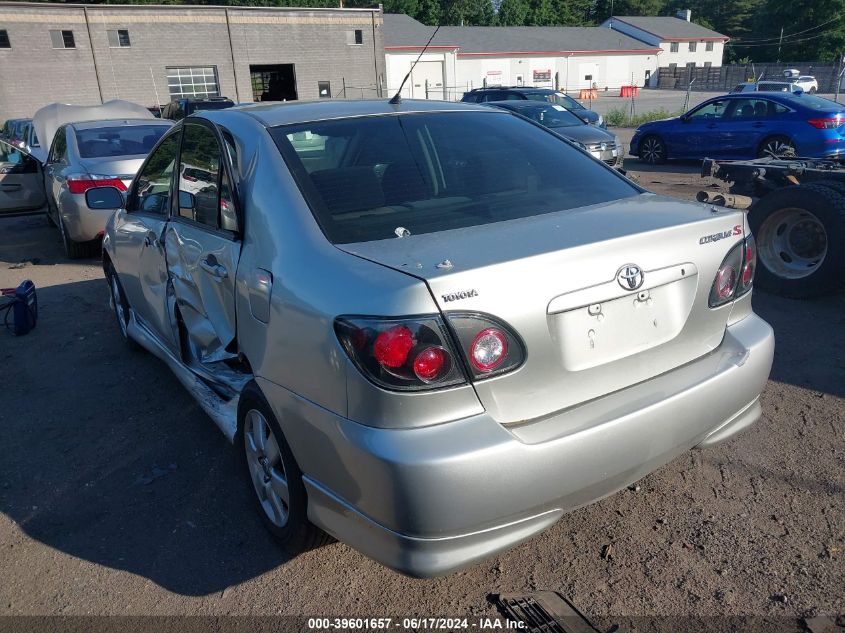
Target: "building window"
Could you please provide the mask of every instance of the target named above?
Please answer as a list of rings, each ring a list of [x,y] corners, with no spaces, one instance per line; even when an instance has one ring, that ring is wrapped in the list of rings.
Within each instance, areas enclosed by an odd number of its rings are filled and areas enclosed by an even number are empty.
[[[669,66],[670,69],[674,72],[677,68],[677,63],[670,63]]]
[[[3,29],[4,30],[0,30],[0,48],[11,48],[10,42],[7,30]]]
[[[203,98],[220,96],[216,65],[207,67],[168,67],[166,71],[169,92],[171,99],[188,98],[198,97]]]
[[[353,31],[347,31],[347,45],[363,45],[363,32],[361,29],[357,29]]]
[[[707,42],[705,48],[706,52],[712,52],[714,49],[714,43],[712,42]]]
[[[73,32],[72,30],[50,30],[51,41],[53,49],[71,49],[76,48]]]
[[[708,61],[704,63],[704,67],[706,67],[708,68],[712,66],[712,62]]]
[[[670,44],[670,52],[675,53],[679,52],[679,43],[677,42],[673,42],[671,43]]]
[[[696,52],[697,47],[697,43],[695,42],[689,42],[689,52]]]
[[[318,94],[319,98],[332,98],[330,83],[329,81],[318,81]]]
[[[117,30],[109,30],[107,31],[109,47],[114,48],[130,47],[129,31],[125,29],[121,29]]]

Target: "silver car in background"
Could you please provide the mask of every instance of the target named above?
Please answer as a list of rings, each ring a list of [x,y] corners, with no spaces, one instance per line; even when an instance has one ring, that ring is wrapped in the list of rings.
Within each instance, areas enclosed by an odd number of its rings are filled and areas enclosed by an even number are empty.
[[[595,158],[616,169],[623,169],[624,149],[621,141],[617,135],[597,125],[589,124],[561,105],[530,100],[512,100],[497,102],[486,102],[488,106],[497,107],[517,113],[567,138]]]
[[[164,133],[172,126],[172,122],[156,119],[144,108],[123,102],[112,103],[91,108],[55,104],[38,110],[33,119],[33,134],[52,140],[43,159],[44,183],[46,195],[48,221],[59,228],[67,256],[71,258],[87,257],[99,253],[101,237],[110,212],[92,209],[85,203],[85,192],[93,187],[113,186],[124,192],[147,155]],[[116,113],[140,118],[109,118]]]
[[[330,101],[257,106],[202,113],[183,120],[159,141],[126,194],[104,186],[86,191],[89,207],[106,210],[121,207],[108,221],[103,242],[103,264],[119,329],[129,347],[140,345],[164,361],[238,450],[249,494],[268,528],[290,552],[313,547],[331,535],[395,570],[424,577],[448,573],[513,546],[553,525],[563,514],[623,488],[691,448],[711,446],[745,429],[761,416],[760,398],[773,358],[773,332],[750,306],[756,251],[743,213],[653,195],[540,126],[494,108],[434,101]]]

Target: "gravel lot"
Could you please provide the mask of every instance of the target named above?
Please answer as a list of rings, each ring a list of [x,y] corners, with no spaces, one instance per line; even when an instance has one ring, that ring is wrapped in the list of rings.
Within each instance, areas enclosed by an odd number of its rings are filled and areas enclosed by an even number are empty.
[[[107,290],[97,261],[70,262],[61,255],[58,234],[41,215],[0,219],[0,288],[30,277],[38,286],[41,314],[36,331],[18,339],[0,330],[0,352],[5,376],[0,413],[0,615],[263,615],[496,617],[487,596],[501,592],[560,591],[605,632],[616,624],[629,631],[727,630],[802,631],[801,617],[845,615],[845,295],[804,303],[756,293],[755,308],[776,329],[777,347],[772,377],[764,393],[764,417],[755,427],[724,445],[684,455],[627,490],[567,516],[546,533],[505,554],[447,578],[423,581],[397,576],[338,542],[290,560],[275,547],[253,510],[232,448],[159,360],[123,348],[109,308]],[[646,169],[630,158],[626,166],[646,188],[690,199],[703,184],[693,164]],[[0,628],[15,629],[22,621],[0,618]],[[724,616],[756,616],[737,624]]]

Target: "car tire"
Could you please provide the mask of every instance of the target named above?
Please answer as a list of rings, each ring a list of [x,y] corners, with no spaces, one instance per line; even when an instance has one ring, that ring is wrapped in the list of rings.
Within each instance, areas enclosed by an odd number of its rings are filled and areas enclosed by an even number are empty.
[[[95,240],[82,242],[73,241],[67,234],[60,213],[58,216],[58,223],[62,241],[66,256],[70,259],[80,259],[93,257],[96,253],[99,240]]]
[[[781,135],[769,136],[758,146],[757,158],[764,158],[772,156],[779,156],[786,152],[795,152],[796,148],[792,140],[785,136]]]
[[[811,184],[787,187],[772,192],[753,205],[748,211],[748,221],[757,243],[758,262],[754,285],[761,289],[790,298],[810,298],[834,292],[844,287],[845,252],[837,246],[845,242],[845,197],[839,189],[821,184]]]
[[[285,551],[291,554],[298,554],[332,542],[332,537],[310,522],[307,516],[307,494],[302,478],[302,473],[285,438],[269,404],[255,385],[249,384],[242,394],[239,406],[239,432],[236,440],[249,493],[266,528]]]
[[[814,94],[818,91],[817,90],[815,87],[811,87],[808,92],[810,93],[808,94]]]
[[[649,164],[661,164],[666,162],[667,157],[666,146],[663,140],[659,137],[655,135],[648,135],[640,142],[638,150],[640,159]]]
[[[130,320],[130,306],[113,265],[109,264],[106,276],[109,287],[110,295],[110,306],[112,307],[119,330],[126,346],[133,351],[137,351],[143,348],[133,339],[128,335],[128,327]]]

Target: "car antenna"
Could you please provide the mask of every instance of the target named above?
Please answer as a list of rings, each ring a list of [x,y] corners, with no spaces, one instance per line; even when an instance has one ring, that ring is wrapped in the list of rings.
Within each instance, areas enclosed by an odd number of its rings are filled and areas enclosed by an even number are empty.
[[[442,25],[443,24],[438,24],[437,28],[434,31],[426,44],[414,62],[401,83],[399,88],[394,96],[390,99],[389,103],[392,105],[402,104],[401,91],[409,78],[414,68],[433,40]]]

